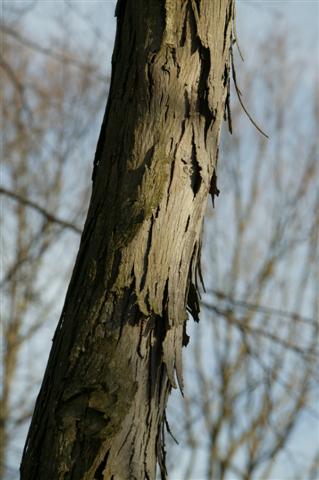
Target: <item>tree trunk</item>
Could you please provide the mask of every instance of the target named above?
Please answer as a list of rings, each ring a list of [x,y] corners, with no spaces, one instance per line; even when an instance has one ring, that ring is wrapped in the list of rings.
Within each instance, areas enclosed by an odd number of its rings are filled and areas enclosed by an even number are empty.
[[[21,467],[21,478],[25,480],[154,479],[157,461],[164,479],[166,475],[164,442],[165,410],[168,394],[177,381],[182,389],[182,346],[187,344],[186,325],[187,307],[197,321],[199,310],[197,291],[202,224],[208,193],[214,194],[215,180],[214,172],[229,78],[229,54],[231,46],[234,0],[120,0],[116,10],[118,26],[113,58],[113,72],[108,102],[95,157],[92,197],[80,247],[61,318],[54,337],[50,357],[27,439]]]

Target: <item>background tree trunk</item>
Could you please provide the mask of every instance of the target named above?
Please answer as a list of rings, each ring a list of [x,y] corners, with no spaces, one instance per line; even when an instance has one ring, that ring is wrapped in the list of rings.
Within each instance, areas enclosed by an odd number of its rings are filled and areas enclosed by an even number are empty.
[[[51,353],[26,443],[21,469],[21,479],[155,479],[156,461],[160,465],[162,476],[166,476],[164,442],[165,408],[170,388],[176,386],[175,374],[182,389],[181,349],[186,343],[186,307],[198,319],[197,277],[200,272],[199,262],[202,224],[208,192],[215,193],[214,173],[229,78],[229,54],[231,46],[234,4],[232,0],[146,1],[119,1],[116,11],[118,26],[113,58],[113,70],[109,98],[97,148],[93,177],[93,193],[77,259],[61,318],[54,337]]]

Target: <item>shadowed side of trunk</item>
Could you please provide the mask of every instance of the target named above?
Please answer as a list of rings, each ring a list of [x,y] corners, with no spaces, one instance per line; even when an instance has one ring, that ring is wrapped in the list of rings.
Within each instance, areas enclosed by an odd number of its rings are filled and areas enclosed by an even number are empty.
[[[227,93],[233,12],[233,0],[167,1],[144,0],[128,1],[121,0],[116,9],[118,25],[114,51],[111,87],[96,154],[93,176],[93,193],[77,259],[61,318],[54,337],[51,353],[26,443],[21,469],[21,479],[154,479],[157,461],[161,467],[162,477],[166,476],[164,442],[165,409],[169,390],[179,384],[182,389],[182,346],[187,344],[186,326],[187,308],[198,320],[199,306],[197,290],[202,223],[217,157],[220,129]]]

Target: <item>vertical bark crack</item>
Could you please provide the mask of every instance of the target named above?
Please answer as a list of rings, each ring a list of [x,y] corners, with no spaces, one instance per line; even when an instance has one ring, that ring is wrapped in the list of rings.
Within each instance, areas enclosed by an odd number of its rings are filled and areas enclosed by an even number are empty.
[[[108,456],[109,452],[108,451],[100,464],[96,470],[94,475],[94,479],[97,480],[104,480],[104,471],[106,467],[107,463]]]
[[[194,132],[193,130],[192,138],[192,142],[191,161],[191,184],[194,196],[194,198],[197,194],[200,188],[202,181],[201,172],[201,168],[198,161],[197,156],[196,148],[196,144],[194,136]]]
[[[184,95],[184,108],[185,114],[184,112],[185,118],[186,119],[188,119],[190,115],[190,104],[188,92],[185,88]]]
[[[148,235],[146,248],[144,258],[144,263],[143,274],[141,278],[140,287],[141,292],[144,288],[146,280],[148,269],[148,259],[152,243],[152,235],[154,222],[154,218],[152,217],[151,217],[149,230]]]
[[[201,60],[201,70],[199,80],[198,88],[198,92],[197,107],[200,114],[204,116],[205,122],[204,135],[205,147],[207,143],[207,134],[210,127],[215,118],[215,114],[211,109],[209,102],[209,76],[211,68],[211,58],[210,49],[205,47],[199,42],[199,52]]]
[[[173,159],[172,159],[170,167],[170,174],[168,186],[167,193],[167,199],[166,206],[167,208],[170,197],[170,191],[173,179],[174,173],[175,164],[175,160]]]

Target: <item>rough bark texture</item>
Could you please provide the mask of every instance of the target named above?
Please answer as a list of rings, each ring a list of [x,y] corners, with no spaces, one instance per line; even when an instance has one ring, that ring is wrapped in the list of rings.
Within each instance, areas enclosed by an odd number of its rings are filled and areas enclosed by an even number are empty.
[[[154,479],[157,461],[165,478],[164,426],[166,401],[171,387],[182,386],[182,346],[187,343],[186,330],[187,308],[197,320],[199,311],[197,288],[202,224],[207,197],[215,182],[214,172],[229,77],[229,56],[232,34],[233,0],[128,0],[119,2],[116,11],[118,26],[113,59],[113,70],[109,98],[97,148],[93,177],[93,193],[79,251],[61,319],[55,334],[51,353],[26,443],[20,477],[25,480],[134,479]]]

